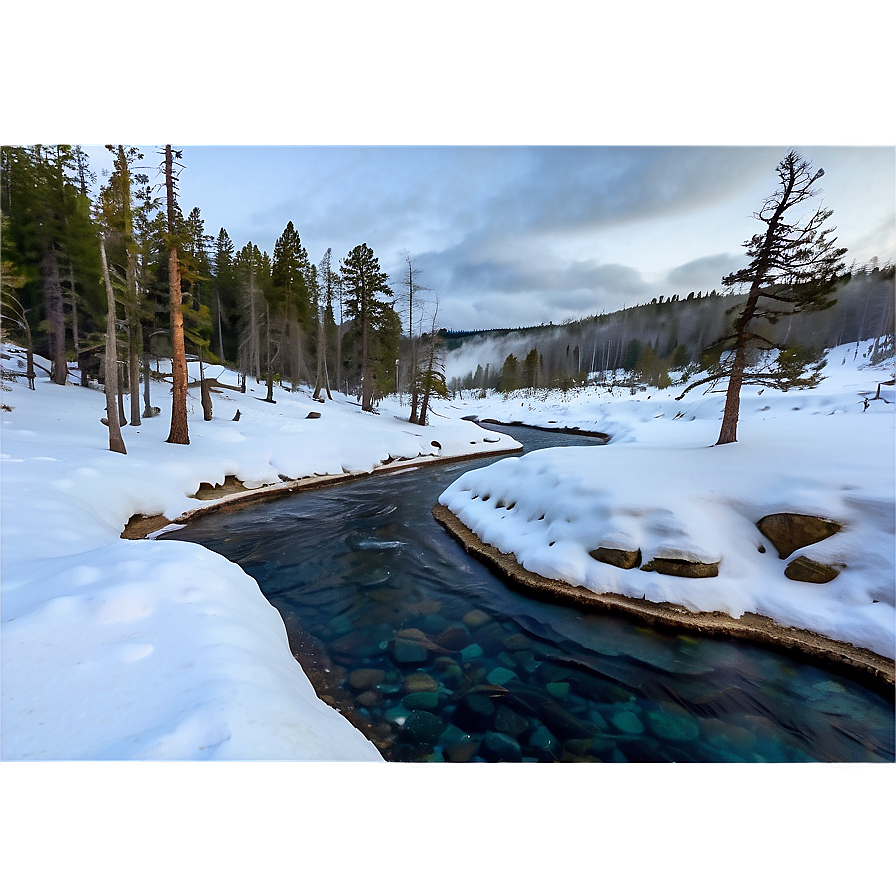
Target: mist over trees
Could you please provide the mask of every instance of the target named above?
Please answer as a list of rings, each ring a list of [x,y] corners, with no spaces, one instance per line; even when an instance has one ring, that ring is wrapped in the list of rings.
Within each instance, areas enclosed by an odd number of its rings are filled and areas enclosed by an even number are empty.
[[[715,292],[672,301],[652,302],[567,323],[516,329],[469,332],[442,331],[450,390],[509,389],[511,381],[519,383],[515,388],[572,388],[594,378],[621,372],[631,380],[661,387],[670,383],[670,372],[703,369],[713,361],[713,353],[705,351],[728,334],[731,326],[730,310],[746,299],[744,295],[724,295]],[[756,330],[771,342],[822,349],[866,339],[877,339],[878,349],[892,351],[894,290],[893,265],[881,269],[875,263],[845,271],[836,281],[833,306],[809,315],[798,315],[774,322],[762,320]],[[530,372],[525,378],[507,379],[501,384],[503,366],[510,355]]]

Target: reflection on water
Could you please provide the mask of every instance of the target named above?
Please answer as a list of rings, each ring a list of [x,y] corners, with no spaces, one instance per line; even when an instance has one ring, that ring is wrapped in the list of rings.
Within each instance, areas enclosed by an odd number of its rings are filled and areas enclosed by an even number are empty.
[[[789,657],[741,642],[667,633],[624,619],[540,601],[512,590],[471,557],[433,521],[430,511],[440,492],[464,470],[492,461],[481,459],[369,479],[205,517],[168,537],[198,542],[238,563],[258,584],[284,618],[292,647],[324,700],[336,705],[375,743],[386,758],[407,761],[691,761],[703,762],[894,761],[893,702],[847,679]],[[550,435],[513,428],[511,434],[530,448],[558,444],[590,444],[584,437]]]

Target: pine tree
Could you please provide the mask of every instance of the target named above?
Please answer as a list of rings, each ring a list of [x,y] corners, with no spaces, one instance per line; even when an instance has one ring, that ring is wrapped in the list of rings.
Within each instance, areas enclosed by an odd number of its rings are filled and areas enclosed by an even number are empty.
[[[822,167],[813,172],[811,164],[791,150],[777,166],[779,186],[754,215],[766,228],[744,243],[750,262],[746,267],[723,278],[723,285],[732,290],[744,285],[749,287],[746,300],[732,310],[739,312],[731,333],[715,345],[716,350],[728,351],[714,366],[709,375],[691,384],[679,398],[698,385],[728,378],[725,406],[718,445],[736,442],[741,388],[746,383],[757,383],[780,389],[811,387],[818,383],[823,363],[821,352],[797,347],[786,349],[758,332],[755,325],[764,321],[774,323],[782,317],[828,308],[836,301],[830,298],[845,267],[841,260],[847,249],[834,247],[833,228],[823,226],[833,212],[822,207],[790,224],[788,212],[819,193],[814,186],[824,174]],[[747,370],[751,351],[758,348],[779,350],[777,356],[762,369]]]
[[[361,395],[363,410],[372,412],[375,388],[371,349],[372,336],[380,328],[384,329],[391,321],[387,312],[394,313],[391,304],[376,299],[378,295],[392,296],[393,292],[388,283],[388,276],[381,271],[378,259],[373,254],[372,250],[365,243],[355,247],[340,263],[340,277],[344,284],[346,296],[345,307],[353,318],[360,339]]]
[[[164,164],[167,204],[168,268],[171,346],[172,350],[172,372],[173,376],[171,421],[169,435],[166,441],[173,444],[189,444],[187,405],[187,369],[184,338],[179,256],[179,248],[181,237],[178,226],[178,210],[176,202],[176,176],[174,172],[175,158],[181,159],[181,152],[172,150],[172,145],[165,145]]]

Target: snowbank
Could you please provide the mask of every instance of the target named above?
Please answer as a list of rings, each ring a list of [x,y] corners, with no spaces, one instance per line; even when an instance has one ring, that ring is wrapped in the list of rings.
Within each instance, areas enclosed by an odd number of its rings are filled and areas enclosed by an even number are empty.
[[[250,392],[222,391],[214,394],[214,420],[203,422],[196,389],[190,391],[190,446],[167,445],[170,405],[168,387],[153,383],[153,401],[163,414],[123,428],[128,455],[109,452],[103,393],[93,389],[54,386],[41,374],[33,392],[22,377],[1,398],[13,411],[2,411],[2,759],[267,759],[378,760],[378,750],[337,712],[320,701],[289,649],[283,622],[252,579],[231,562],[194,544],[121,540],[120,535],[131,516],[161,514],[171,519],[204,503],[191,497],[203,482],[220,485],[231,474],[252,487],[316,475],[368,472],[394,459],[462,455],[517,447],[469,422],[435,417],[424,430],[396,418],[401,409],[392,405],[371,416],[340,394],[322,405],[305,394],[276,389],[276,404],[264,403],[265,388],[250,381]],[[16,370],[20,351],[4,345],[4,368]],[[222,368],[209,368],[205,374],[228,381]]]
[[[526,570],[590,590],[676,603],[696,611],[722,611],[736,617],[750,611],[894,658],[894,387],[881,387],[881,400],[872,400],[880,383],[893,377],[893,363],[870,367],[867,346],[841,346],[829,353],[825,381],[815,390],[783,393],[753,388],[743,389],[738,443],[715,447],[725,395],[695,391],[678,403],[681,387],[635,392],[597,386],[540,401],[522,393],[467,403],[465,412],[504,421],[601,431],[613,436],[607,446],[545,450],[506,459],[463,475],[443,493],[439,500],[486,543],[513,555]],[[763,516],[781,512],[815,515],[839,521],[842,530],[783,559],[755,525]],[[674,558],[719,565],[716,577],[693,579],[616,566],[592,558],[589,552],[599,547],[641,552],[643,564],[653,558]],[[787,579],[783,570],[797,553],[842,571],[831,583],[815,584]]]

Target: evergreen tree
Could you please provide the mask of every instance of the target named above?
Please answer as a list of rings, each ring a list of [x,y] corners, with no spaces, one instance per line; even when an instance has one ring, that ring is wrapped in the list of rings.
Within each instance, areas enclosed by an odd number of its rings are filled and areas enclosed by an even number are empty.
[[[791,150],[777,166],[779,187],[753,216],[766,228],[744,243],[750,262],[746,267],[723,278],[723,285],[731,289],[745,285],[749,287],[746,300],[732,310],[739,311],[731,333],[720,341],[717,347],[728,350],[708,376],[691,384],[679,398],[700,384],[728,378],[725,406],[718,445],[736,442],[741,387],[746,383],[758,383],[780,389],[811,387],[818,383],[823,362],[821,352],[802,349],[779,351],[777,359],[759,370],[747,370],[751,351],[757,347],[782,350],[785,346],[773,342],[756,331],[755,324],[762,321],[773,323],[781,318],[804,312],[821,310],[835,304],[830,297],[845,266],[841,260],[847,249],[834,247],[833,228],[824,227],[832,212],[821,207],[807,216],[790,222],[788,212],[819,193],[814,186],[824,174],[822,167],[813,172],[811,164]]]
[[[373,411],[375,388],[372,347],[372,340],[378,331],[387,332],[394,324],[394,311],[391,303],[376,299],[378,295],[392,296],[393,292],[388,283],[388,276],[381,271],[378,259],[373,254],[372,250],[365,243],[355,247],[340,263],[340,278],[343,282],[346,296],[345,308],[352,317],[360,345],[361,400],[363,410]]]
[[[176,187],[177,177],[174,172],[175,158],[181,159],[181,152],[173,150],[171,145],[165,145],[164,164],[167,204],[168,265],[170,321],[173,378],[171,423],[167,442],[175,444],[189,444],[187,408],[187,375],[180,275],[179,250],[181,239],[177,221]]]

